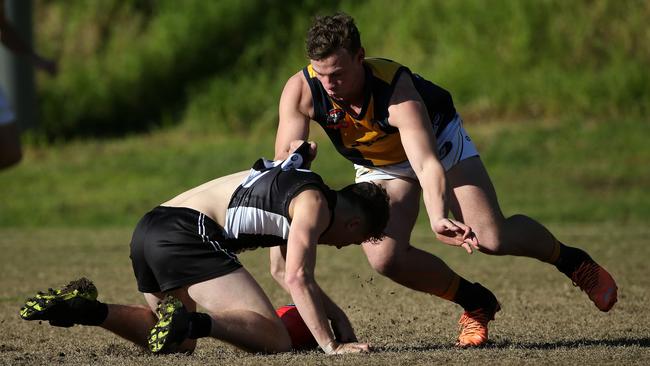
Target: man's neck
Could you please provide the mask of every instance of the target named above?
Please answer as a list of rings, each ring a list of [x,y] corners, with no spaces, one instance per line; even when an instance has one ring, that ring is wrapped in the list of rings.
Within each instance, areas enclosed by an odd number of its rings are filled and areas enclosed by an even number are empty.
[[[357,115],[360,113],[363,108],[366,97],[366,84],[365,86],[366,78],[366,71],[364,66],[362,69],[363,71],[359,74],[358,78],[354,84],[358,86],[354,93],[344,100],[334,99],[334,101],[345,109],[352,112]]]

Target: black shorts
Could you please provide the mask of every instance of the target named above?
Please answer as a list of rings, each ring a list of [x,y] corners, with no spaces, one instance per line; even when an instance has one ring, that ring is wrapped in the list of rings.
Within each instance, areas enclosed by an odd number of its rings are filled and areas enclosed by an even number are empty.
[[[167,207],[159,206],[147,213],[138,223],[133,233],[130,256],[139,291],[145,293],[163,292],[222,276],[242,267],[235,254],[222,248],[219,243],[224,240],[222,228],[203,213],[187,208]]]

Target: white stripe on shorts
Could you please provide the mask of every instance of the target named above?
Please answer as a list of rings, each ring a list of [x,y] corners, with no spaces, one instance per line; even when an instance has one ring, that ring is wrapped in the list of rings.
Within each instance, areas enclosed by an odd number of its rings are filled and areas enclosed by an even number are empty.
[[[236,262],[240,263],[235,255],[228,251],[222,248],[218,242],[219,241],[215,241],[208,239],[210,238],[206,235],[205,220],[205,215],[200,212],[198,220],[198,234],[202,237],[203,242],[211,244],[215,251],[219,252],[220,251],[227,255]]]

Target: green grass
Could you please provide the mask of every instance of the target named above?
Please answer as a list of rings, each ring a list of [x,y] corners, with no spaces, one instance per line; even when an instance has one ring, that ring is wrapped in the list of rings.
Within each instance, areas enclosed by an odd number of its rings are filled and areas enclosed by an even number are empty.
[[[16,314],[24,298],[34,292],[86,275],[97,283],[103,301],[125,303],[142,303],[134,282],[127,251],[133,225],[145,211],[177,193],[219,175],[248,168],[256,156],[272,156],[274,128],[260,128],[250,138],[194,133],[180,127],[120,140],[83,141],[62,145],[28,147],[25,160],[17,167],[0,172],[5,197],[0,202],[0,325],[0,363],[5,364],[205,364],[279,365],[328,364],[491,364],[497,361],[502,364],[647,364],[650,360],[650,322],[647,311],[649,281],[646,262],[649,253],[647,220],[650,205],[646,192],[650,175],[644,164],[650,160],[650,150],[644,142],[650,128],[645,121],[624,118],[606,123],[568,119],[561,121],[528,121],[516,123],[479,123],[469,117],[466,125],[491,173],[506,214],[525,212],[543,221],[563,241],[583,248],[611,271],[620,284],[620,301],[610,314],[602,314],[555,269],[534,260],[478,254],[470,256],[460,250],[435,243],[423,214],[413,236],[413,244],[440,256],[460,274],[495,291],[504,308],[491,327],[491,346],[477,350],[458,350],[453,347],[460,310],[456,305],[397,286],[373,272],[357,247],[342,251],[319,249],[318,280],[347,311],[361,339],[371,342],[378,351],[372,355],[329,358],[317,352],[268,356],[245,354],[214,340],[201,340],[196,355],[153,357],[104,331],[80,326],[67,330],[21,321]],[[351,182],[352,170],[313,126],[313,137],[321,142],[315,167],[334,188]],[[262,250],[242,255],[243,262],[263,286],[276,307],[291,301],[269,277],[267,252]]]
[[[25,160],[14,168],[0,172],[0,182],[4,197],[0,202],[0,227],[76,226],[129,226],[134,224],[142,214],[154,206],[183,191],[215,177],[247,169],[258,156],[273,157],[274,125],[259,129],[252,137],[224,136],[212,133],[189,132],[181,127],[120,140],[93,140],[62,145],[27,147]],[[650,215],[650,197],[647,193],[650,177],[646,164],[650,159],[650,149],[644,140],[650,135],[650,126],[647,121],[623,118],[600,123],[569,119],[558,122],[529,121],[516,123],[479,123],[469,118],[465,124],[478,147],[499,194],[505,214],[526,213],[544,222],[589,222],[608,221],[645,223]],[[354,176],[350,165],[335,152],[329,142],[324,139],[318,126],[312,124],[312,135],[320,144],[320,155],[313,167],[332,187],[339,188],[351,182]]]
[[[363,365],[428,364],[622,364],[647,364],[650,360],[650,319],[646,306],[650,299],[646,260],[650,254],[648,227],[609,223],[552,225],[551,229],[563,240],[583,248],[612,272],[619,284],[619,302],[609,314],[600,313],[587,298],[554,268],[534,260],[512,257],[494,257],[481,254],[469,255],[458,249],[434,243],[428,230],[417,229],[414,235],[414,244],[438,255],[462,275],[471,280],[480,282],[494,291],[504,308],[490,327],[491,345],[483,349],[460,350],[453,347],[461,308],[448,302],[403,288],[373,273],[359,247],[342,249],[319,248],[317,280],[346,311],[353,323],[360,339],[370,342],[378,352],[365,356],[328,357],[318,352],[290,353],[269,356],[245,354],[213,339],[201,339],[195,355],[153,357],[104,330],[90,327],[55,328],[43,323],[21,321],[17,314],[23,299],[36,291],[64,284],[77,277],[86,276],[95,281],[103,301],[118,303],[144,303],[136,289],[128,256],[129,229],[0,229],[0,264],[2,279],[0,290],[0,363],[16,365],[47,364],[185,364],[189,365],[222,364],[254,365],[355,364]],[[268,272],[268,254],[265,249],[241,254],[241,260],[269,295],[275,307],[290,302],[288,295],[275,285]]]

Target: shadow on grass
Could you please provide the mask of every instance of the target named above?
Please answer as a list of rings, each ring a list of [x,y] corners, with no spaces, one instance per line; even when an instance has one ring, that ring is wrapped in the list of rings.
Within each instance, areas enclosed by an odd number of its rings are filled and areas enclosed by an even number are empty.
[[[490,342],[479,349],[512,349],[535,350],[548,350],[568,348],[568,349],[590,347],[630,347],[634,346],[644,348],[650,348],[650,337],[635,338],[629,337],[624,338],[610,339],[589,339],[567,340],[552,342],[541,342],[529,343],[504,341]],[[374,352],[402,352],[406,351],[415,352],[419,352],[455,349],[458,349],[452,345],[446,344],[423,344],[419,345],[387,346],[380,346],[374,347]]]
[[[650,337],[632,338],[634,337],[624,337],[626,338],[604,339],[588,339],[566,340],[554,342],[545,342],[525,343],[504,341],[496,342],[487,346],[491,348],[510,348],[533,349],[537,349],[544,350],[560,348],[578,348],[592,346],[615,347],[626,347],[635,346],[645,348],[650,348]]]

